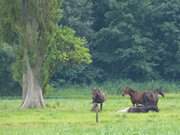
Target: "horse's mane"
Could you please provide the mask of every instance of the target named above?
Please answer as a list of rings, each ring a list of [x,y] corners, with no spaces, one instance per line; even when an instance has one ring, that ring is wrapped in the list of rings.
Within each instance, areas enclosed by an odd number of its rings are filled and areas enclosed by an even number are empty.
[[[133,92],[137,92],[136,91],[129,87],[127,87],[129,91],[135,93]]]

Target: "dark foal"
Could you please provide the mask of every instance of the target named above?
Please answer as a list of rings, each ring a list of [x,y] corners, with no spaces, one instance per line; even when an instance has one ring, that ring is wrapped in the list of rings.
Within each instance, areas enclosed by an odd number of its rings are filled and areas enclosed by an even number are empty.
[[[100,104],[100,111],[102,111],[103,105],[103,104],[106,99],[105,95],[100,89],[94,88],[92,94],[92,103],[94,104],[95,103]]]
[[[146,106],[142,105],[139,105],[131,107],[128,109],[128,112],[134,113],[132,112],[138,113],[136,112],[141,113],[139,112],[144,113],[151,111],[155,111],[158,112],[159,111],[157,107],[158,106]]]
[[[148,112],[148,111],[144,105],[135,105],[137,106],[130,107],[127,112],[133,113],[134,112],[140,112],[138,113],[142,112],[145,113],[143,112]]]

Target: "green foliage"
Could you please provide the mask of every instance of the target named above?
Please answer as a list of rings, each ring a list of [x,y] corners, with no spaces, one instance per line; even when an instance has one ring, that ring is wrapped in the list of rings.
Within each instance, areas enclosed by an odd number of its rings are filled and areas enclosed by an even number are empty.
[[[113,78],[130,78],[134,80],[160,79],[160,77],[165,78],[169,80],[174,79],[178,79],[179,73],[179,32],[180,28],[178,24],[179,20],[178,14],[180,10],[179,1],[173,0],[166,2],[160,1],[156,2],[135,0],[121,1],[113,0],[106,4],[100,3],[99,7],[109,9],[104,11],[102,9],[104,20],[105,26],[99,29],[94,36],[91,42],[91,51],[93,55],[94,65],[104,70],[105,73],[108,73],[108,77]]]
[[[29,16],[34,17],[38,22],[40,31],[39,41],[37,43],[31,40],[33,45],[29,46],[29,54],[31,58],[31,64],[36,65],[37,58],[39,58],[38,53],[39,52],[43,53],[45,61],[43,64],[42,70],[44,81],[43,85],[47,84],[47,83],[51,77],[50,82],[59,87],[63,84],[86,84],[90,85],[96,83],[101,83],[108,80],[131,79],[136,81],[155,80],[179,80],[180,72],[180,24],[179,26],[180,18],[180,0],[143,0],[90,0],[55,0],[49,1],[40,8],[38,8],[37,0],[29,0]],[[1,9],[0,14],[0,39],[12,46],[16,54],[16,62],[13,67],[13,75],[16,80],[21,80],[22,73],[18,72],[24,70],[23,63],[23,46],[21,46],[23,34],[23,25],[21,9],[21,0],[14,0],[13,3],[9,0],[1,0],[0,5]],[[31,33],[31,35],[37,36],[36,28],[28,26]],[[88,47],[92,56],[92,64],[89,52]]]
[[[180,8],[179,4],[180,2],[177,0],[170,0],[172,1],[167,1],[163,3],[162,2],[164,1],[154,2],[152,5],[149,9],[150,14],[147,20],[150,23],[146,25],[148,26],[146,27],[151,27],[152,33],[152,38],[156,44],[158,44],[159,45],[155,48],[156,50],[156,55],[154,55],[154,57],[158,57],[160,58],[155,60],[157,60],[156,67],[155,67],[161,75],[167,79],[171,78],[178,79],[179,79],[179,68],[180,64],[179,59],[179,51],[180,47],[179,36],[180,30],[179,23],[178,23],[180,20],[179,16]],[[151,26],[148,25],[150,24]]]
[[[15,45],[13,44],[18,42],[17,27],[16,23],[19,21],[20,21],[20,1],[22,0],[14,0],[13,2],[10,0],[1,0],[0,3],[0,9],[1,7],[0,16],[1,16],[0,23],[0,39],[10,44],[11,45]]]
[[[35,75],[40,83],[44,89],[48,82],[50,77],[52,76],[57,65],[66,64],[64,63],[78,64],[85,63],[87,64],[91,62],[91,57],[89,53],[89,49],[85,47],[86,43],[85,38],[80,38],[76,36],[75,31],[67,27],[58,27],[57,25],[62,16],[62,11],[60,7],[61,5],[61,1],[57,0],[50,1],[46,0],[42,1],[38,0],[34,0],[28,1],[29,0],[22,1],[24,0],[16,0],[14,6],[11,1],[9,6],[7,1],[3,0],[0,4],[4,7],[1,12],[2,18],[1,30],[11,34],[11,33],[15,33],[17,36],[17,38],[12,38],[4,34],[1,34],[6,38],[2,38],[4,42],[9,42],[5,39],[11,40],[11,44],[18,44],[14,48],[16,55],[16,61],[13,67],[14,78],[22,84],[22,74],[26,72],[27,69],[26,64],[28,59],[33,70],[33,71],[37,71]],[[13,29],[7,29],[10,27],[2,27],[7,25],[5,24],[9,24]],[[13,9],[16,12],[12,12]]]
[[[77,34],[88,39],[88,46],[92,55],[93,62],[91,65],[71,66],[65,66],[65,68],[57,68],[56,74],[52,81],[57,84],[58,80],[62,82],[80,83],[90,84],[94,82],[102,82],[106,80],[119,79],[131,79],[137,81],[141,81],[154,79],[177,80],[179,79],[179,47],[179,11],[180,8],[178,0],[163,1],[163,0],[156,1],[148,0],[143,1],[141,0],[129,0],[125,1],[111,0],[88,1],[76,0],[67,0],[63,2],[64,15],[60,23],[62,26],[66,25],[76,30]],[[63,72],[58,72],[63,69]]]
[[[15,56],[13,52],[12,47],[7,44],[4,43],[0,43],[0,64],[1,62],[0,71],[0,96],[7,96],[20,95],[20,87],[17,82],[14,81],[12,76],[12,72],[10,71],[12,71],[11,66],[14,61],[15,61]]]
[[[140,31],[139,26],[142,20],[138,19],[141,19],[143,15],[138,13],[142,13],[143,8],[141,1],[138,5],[134,0],[134,2],[130,1],[125,2],[123,1],[110,1],[108,5],[109,7],[104,14],[104,18],[105,16],[104,22],[106,22],[106,27],[102,28],[98,31],[96,33],[91,43],[91,49],[93,54],[94,60],[95,65],[99,67],[104,69],[104,71],[108,73],[111,78],[130,78],[136,80],[141,80],[149,78],[153,74],[152,67],[151,67],[153,63],[149,62],[149,58],[146,50],[145,44],[147,39],[142,36]],[[99,5],[102,6],[104,5]]]
[[[108,12],[109,8],[109,0],[102,0],[96,1],[98,0],[92,0],[93,5],[92,8],[92,13],[93,11],[92,15],[94,19],[93,21],[93,25],[92,26],[95,31],[98,31],[104,27],[108,26],[107,25],[105,19],[105,14],[107,10]]]
[[[49,50],[50,50],[49,54],[50,56],[49,61],[54,62],[52,61],[59,62],[63,63],[68,61],[72,62],[71,64],[75,63],[79,64],[80,63],[90,63],[91,61],[89,52],[88,48],[85,48],[86,40],[75,36],[75,31],[67,27],[63,27],[65,28],[57,28],[52,37],[50,43],[48,51]]]
[[[61,25],[70,27],[74,29],[79,36],[86,37],[89,41],[93,33],[93,29],[91,28],[93,23],[93,18],[95,18],[91,15],[93,14],[92,7],[93,6],[92,1],[88,0],[64,0],[62,3],[63,12],[63,16],[62,21],[61,19],[59,23],[61,24]]]
[[[52,78],[55,73],[56,73],[57,69],[61,69],[65,67],[69,67],[71,65],[76,65],[87,64],[91,63],[91,56],[89,52],[89,49],[85,47],[86,43],[86,41],[84,38],[80,38],[76,36],[75,35],[75,31],[67,27],[57,27],[57,28],[53,33],[52,37],[51,37],[49,46],[48,47],[48,52],[46,57],[47,57],[43,67],[44,76],[48,82],[49,78]],[[60,70],[60,72],[65,72],[62,70]],[[44,86],[46,82],[47,83],[45,80]]]

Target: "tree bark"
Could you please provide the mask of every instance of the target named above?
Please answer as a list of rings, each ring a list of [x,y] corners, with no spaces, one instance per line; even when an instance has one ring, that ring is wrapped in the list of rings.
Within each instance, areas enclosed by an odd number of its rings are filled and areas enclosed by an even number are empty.
[[[40,86],[38,78],[36,77],[40,76],[34,73],[37,73],[36,68],[31,68],[29,61],[29,59],[27,55],[25,59],[26,63],[26,72],[23,73],[23,85],[22,83],[23,87],[22,86],[23,90],[23,97],[22,95],[23,100],[21,108],[40,108],[44,107],[45,104],[44,101],[43,97],[42,92],[41,86]]]
[[[27,78],[27,74],[25,72],[23,75],[22,88],[22,98],[24,102],[27,92],[27,80],[28,82]]]

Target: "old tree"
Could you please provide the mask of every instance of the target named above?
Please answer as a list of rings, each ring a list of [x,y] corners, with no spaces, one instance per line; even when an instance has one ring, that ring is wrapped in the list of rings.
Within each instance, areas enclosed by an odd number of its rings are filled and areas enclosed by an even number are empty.
[[[0,13],[1,18],[0,21],[0,31],[1,43],[5,43],[13,48],[16,55],[16,61],[13,65],[13,75],[16,80],[21,84],[22,88],[22,99],[23,99],[21,107],[23,108],[42,107],[45,105],[43,97],[43,91],[47,84],[49,79],[53,73],[57,65],[67,63],[79,63],[90,63],[91,59],[88,48],[85,48],[86,40],[75,36],[75,32],[70,28],[58,26],[58,22],[62,15],[62,11],[60,10],[61,0],[13,0],[13,2],[10,0],[1,0],[0,3],[1,10]]]

